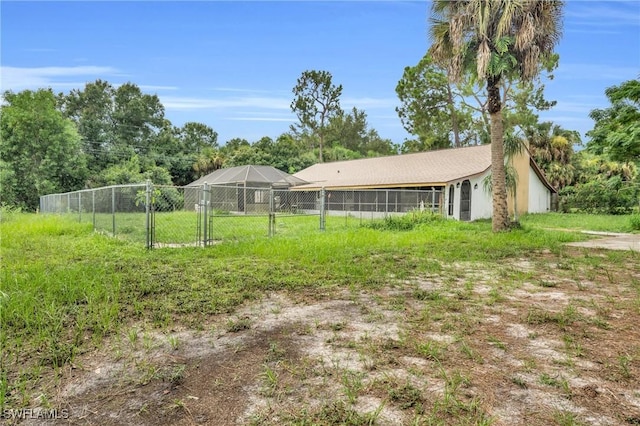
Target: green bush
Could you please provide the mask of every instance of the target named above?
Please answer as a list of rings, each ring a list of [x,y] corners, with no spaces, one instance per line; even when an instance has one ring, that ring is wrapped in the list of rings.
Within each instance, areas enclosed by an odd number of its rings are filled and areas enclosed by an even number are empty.
[[[607,180],[597,180],[574,186],[565,187],[560,192],[560,210],[564,212],[573,211],[592,213],[621,214],[629,214],[637,204],[639,192],[638,186],[631,182],[622,180],[619,176],[613,176]]]
[[[629,222],[632,230],[640,230],[640,213],[636,213],[636,214],[631,215]]]

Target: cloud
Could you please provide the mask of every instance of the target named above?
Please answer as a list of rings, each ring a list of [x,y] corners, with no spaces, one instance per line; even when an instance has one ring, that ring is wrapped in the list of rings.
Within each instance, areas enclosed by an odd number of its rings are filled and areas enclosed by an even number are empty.
[[[288,118],[272,117],[225,117],[224,120],[235,121],[256,121],[261,122],[259,121],[266,122],[293,122],[296,120],[295,117]]]
[[[595,103],[575,102],[558,101],[558,103],[552,108],[551,112],[572,113],[576,113],[588,115],[590,111],[594,109],[599,107],[599,105]]]
[[[151,85],[138,85],[138,87],[142,90],[151,90],[149,91],[156,90],[166,90],[171,91],[178,90],[179,88],[175,86],[171,86]]]
[[[590,64],[570,63],[568,64],[561,64],[556,71],[557,76],[564,75],[568,75],[573,79],[596,80],[608,80],[621,81],[635,78],[635,77],[640,71],[637,67],[614,66],[602,64]]]
[[[399,103],[398,98],[381,98],[359,97],[349,97],[341,99],[341,104],[344,109],[350,109],[354,107],[365,110],[379,108],[395,108]]]
[[[223,98],[206,98],[186,97],[162,96],[161,100],[166,109],[181,110],[215,109],[234,108],[258,108],[272,110],[289,110],[291,101],[292,100],[278,97],[260,97],[256,96]]]
[[[271,94],[278,93],[282,94],[289,93],[288,91],[275,91],[271,90],[255,89],[237,88],[227,87],[214,87],[208,90],[223,92],[247,93],[252,94]]]
[[[565,15],[572,24],[605,27],[618,27],[622,25],[626,25],[639,26],[638,13],[640,9],[637,1],[623,1],[597,2],[571,2],[571,7],[567,8]]]
[[[26,89],[49,88],[71,88],[83,86],[87,80],[105,76],[120,75],[117,69],[112,67],[94,66],[54,67],[44,67],[32,68],[0,66],[0,78],[2,90],[8,90],[18,91]],[[85,81],[77,82],[77,77],[86,77]]]

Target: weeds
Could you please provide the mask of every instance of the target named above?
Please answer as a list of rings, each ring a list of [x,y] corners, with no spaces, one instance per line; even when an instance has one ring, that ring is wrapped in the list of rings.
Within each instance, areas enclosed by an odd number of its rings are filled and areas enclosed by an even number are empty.
[[[423,412],[422,399],[421,391],[413,386],[409,383],[405,383],[403,386],[390,386],[388,390],[388,395],[390,400],[398,405],[402,409],[414,408],[417,413]]]
[[[618,365],[621,376],[625,379],[631,379],[632,376],[630,368],[630,364],[632,360],[632,357],[626,354],[624,355],[619,355],[618,358]]]
[[[274,396],[278,386],[278,376],[275,370],[266,363],[263,367],[263,372],[260,374],[265,384],[262,393],[266,396],[270,396],[268,397]]]
[[[363,377],[362,373],[355,372],[347,370],[342,373],[341,380],[345,395],[350,403],[353,404],[355,403],[358,396],[363,387]]]
[[[445,220],[441,215],[425,211],[426,212],[414,211],[407,214],[401,215],[390,215],[381,220],[375,220],[363,225],[367,228],[378,230],[393,231],[409,231],[421,225],[430,224],[437,221]]]
[[[426,341],[428,342],[418,344],[417,349],[418,353],[428,359],[439,363],[444,354],[446,349],[443,345],[438,342],[434,341]]]
[[[236,319],[229,319],[226,324],[225,328],[227,332],[234,333],[241,332],[239,331],[247,330],[251,328],[251,320],[248,318],[240,318]]]

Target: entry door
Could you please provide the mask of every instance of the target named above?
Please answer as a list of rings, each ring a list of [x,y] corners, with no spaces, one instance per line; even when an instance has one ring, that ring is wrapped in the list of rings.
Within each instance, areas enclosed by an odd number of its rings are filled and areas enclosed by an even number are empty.
[[[471,215],[471,186],[469,180],[462,181],[461,190],[460,213],[460,221],[470,221]]]
[[[245,196],[246,190],[244,184],[237,184],[237,198],[238,212],[245,212]]]

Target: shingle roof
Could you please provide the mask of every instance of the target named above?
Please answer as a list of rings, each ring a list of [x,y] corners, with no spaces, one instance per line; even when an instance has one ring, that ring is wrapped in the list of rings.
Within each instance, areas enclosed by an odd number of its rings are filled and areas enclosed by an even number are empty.
[[[469,147],[448,149],[401,155],[316,164],[293,175],[311,184],[299,186],[295,189],[332,188],[407,187],[441,185],[456,180],[480,174],[489,169],[491,165],[491,145],[481,145]]]
[[[287,186],[291,186],[303,184],[307,182],[275,168],[271,166],[257,165],[246,165],[227,168],[219,169],[191,183],[187,186],[200,186],[205,183],[216,185],[242,183],[246,183],[249,187],[251,183],[258,183],[262,184],[266,183]]]

